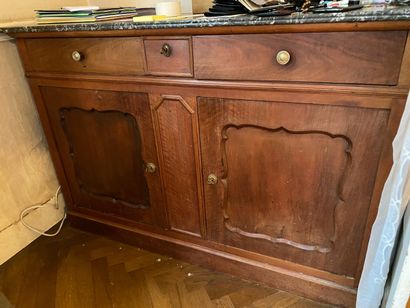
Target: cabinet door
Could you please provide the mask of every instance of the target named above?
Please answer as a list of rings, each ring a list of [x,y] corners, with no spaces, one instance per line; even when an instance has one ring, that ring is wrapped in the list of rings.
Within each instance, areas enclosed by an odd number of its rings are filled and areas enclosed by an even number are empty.
[[[380,157],[389,116],[389,110],[340,106],[301,104],[205,98],[198,98],[201,144],[205,182],[205,197],[208,233],[210,240],[351,277],[355,274]]]
[[[157,225],[164,225],[164,214],[160,207],[162,196],[155,144],[148,95],[143,93],[134,93],[46,87],[41,87],[41,92],[48,114],[74,202],[74,207],[81,208],[88,208],[93,210],[139,222]]]

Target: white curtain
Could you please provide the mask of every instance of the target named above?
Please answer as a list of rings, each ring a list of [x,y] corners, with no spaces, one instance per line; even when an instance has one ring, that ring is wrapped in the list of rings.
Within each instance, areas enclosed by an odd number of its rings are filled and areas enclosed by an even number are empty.
[[[383,295],[386,282],[388,275],[396,240],[403,216],[410,199],[410,98],[409,96],[406,106],[400,125],[398,132],[393,143],[393,167],[385,184],[380,203],[378,215],[372,229],[362,277],[359,284],[356,307],[359,308],[375,308],[380,306]]]
[[[384,297],[385,308],[401,308],[405,307],[408,300],[409,300],[410,288],[410,208],[408,207],[405,214],[403,225],[403,231],[401,235],[400,242],[398,247],[398,251],[392,271],[392,278],[390,282],[390,286],[385,289],[389,289],[388,295]]]

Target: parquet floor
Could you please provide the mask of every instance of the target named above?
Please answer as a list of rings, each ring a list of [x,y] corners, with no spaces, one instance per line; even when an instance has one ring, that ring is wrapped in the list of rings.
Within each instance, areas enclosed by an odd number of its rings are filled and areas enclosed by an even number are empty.
[[[66,226],[56,238],[40,238],[0,267],[0,289],[14,307],[33,308],[61,307],[78,308],[98,307],[96,308],[114,307],[163,308],[172,307],[185,308],[232,307],[299,307],[311,308],[330,307],[284,292],[272,289],[253,283],[244,281],[229,275],[218,273],[164,256],[156,254]]]

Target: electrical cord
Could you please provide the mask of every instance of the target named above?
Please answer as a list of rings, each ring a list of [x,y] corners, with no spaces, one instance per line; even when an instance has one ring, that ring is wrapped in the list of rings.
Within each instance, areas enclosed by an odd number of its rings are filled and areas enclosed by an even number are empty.
[[[34,232],[44,236],[51,237],[56,236],[61,230],[64,222],[67,216],[66,209],[65,207],[64,211],[64,215],[62,219],[61,220],[58,230],[54,233],[50,234],[31,226],[24,221],[24,217],[30,213],[34,210],[41,208],[48,204],[48,203],[54,199],[55,201],[54,205],[57,209],[59,208],[58,199],[61,190],[61,186],[59,186],[54,196],[45,202],[44,203],[36,204],[25,209],[20,213],[20,220],[23,225]]]

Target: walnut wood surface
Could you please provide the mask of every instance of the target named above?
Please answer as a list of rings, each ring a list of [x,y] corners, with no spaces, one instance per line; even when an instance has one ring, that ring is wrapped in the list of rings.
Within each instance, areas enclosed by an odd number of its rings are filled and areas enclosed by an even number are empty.
[[[18,45],[49,145],[53,161],[71,214],[82,227],[102,232],[157,251],[164,252],[214,268],[327,302],[349,307],[353,305],[369,237],[383,186],[391,165],[391,143],[399,124],[408,90],[408,63],[410,48],[404,48],[407,32],[410,22],[348,24],[228,27],[171,30],[78,32],[21,34]],[[273,73],[266,67],[249,65],[249,58],[237,54],[245,44],[255,47],[258,64],[264,61],[260,50],[280,41],[306,52],[293,60],[307,59],[310,66],[298,69],[295,74],[282,74],[274,83],[266,76]],[[247,35],[221,36],[196,36],[195,40],[235,38],[230,49],[219,49],[230,53],[229,60],[224,53],[214,54],[214,71],[207,70],[209,80],[191,79],[194,62],[191,35],[243,33]],[[90,70],[73,68],[67,58],[49,54],[48,42],[60,51],[79,42],[98,51],[99,61],[92,63]],[[161,47],[159,43],[176,41],[185,55],[169,62],[150,53]],[[246,64],[235,68],[235,80],[217,80],[221,70],[233,70],[228,61]],[[154,174],[142,174],[141,162],[153,162],[158,167]],[[284,39],[261,41],[260,37],[275,38],[274,32],[329,32],[280,34]],[[214,186],[204,184],[211,171],[218,175],[220,181]],[[40,57],[52,59],[58,66],[37,66]],[[207,57],[214,51],[208,46],[200,52]],[[376,43],[376,38],[385,43],[383,49]],[[31,58],[34,44],[37,57]]]
[[[97,73],[121,75],[140,75],[144,73],[144,55],[141,38],[72,38],[70,39],[34,39],[25,41],[25,47],[27,52],[26,63],[26,69],[29,71],[76,73]],[[75,50],[79,52],[83,55],[83,60],[77,62],[72,59],[72,54]]]
[[[287,81],[352,83],[363,84],[380,84],[395,85],[398,81],[403,52],[407,35],[405,31],[393,31],[391,32],[321,33],[296,34],[227,35],[223,36],[197,36],[193,37],[195,72],[195,77],[199,79],[249,80],[264,80]],[[276,62],[276,54],[283,49],[291,54],[291,61],[286,65],[281,65]]]
[[[144,40],[144,43],[146,58],[147,73],[152,75],[165,76],[184,76],[188,77],[192,76],[191,55],[191,45],[190,38],[180,39],[171,38],[164,39],[166,38],[156,39],[152,38]],[[161,50],[164,44],[168,44],[171,49],[171,53],[169,57],[161,54]]]
[[[152,108],[157,130],[158,147],[161,152],[161,158],[162,174],[164,181],[164,188],[169,221],[171,228],[184,232],[188,232],[201,237],[201,220],[200,209],[201,205],[198,187],[198,172],[196,166],[198,162],[195,155],[198,151],[197,139],[196,108],[195,100],[191,98],[189,102],[180,96],[172,95],[151,95]]]
[[[389,114],[388,110],[359,109],[330,106],[315,106],[266,102],[199,98],[199,109],[204,177],[213,172],[220,180],[218,184],[205,186],[208,233],[210,239],[229,245],[235,246],[352,277],[355,275],[366,220]],[[330,104],[333,98],[327,97]]]
[[[145,163],[152,163],[158,165],[148,98],[147,94],[133,93],[83,90],[79,89],[67,89],[44,87],[41,91],[57,142],[74,201],[74,207],[84,207],[108,213],[112,215],[152,224],[164,225],[164,211],[162,207],[162,195],[159,172],[149,174],[145,172]]]
[[[404,87],[405,88],[410,88],[410,36],[408,36],[404,53],[401,68],[402,68],[400,74],[399,81],[399,85]]]

